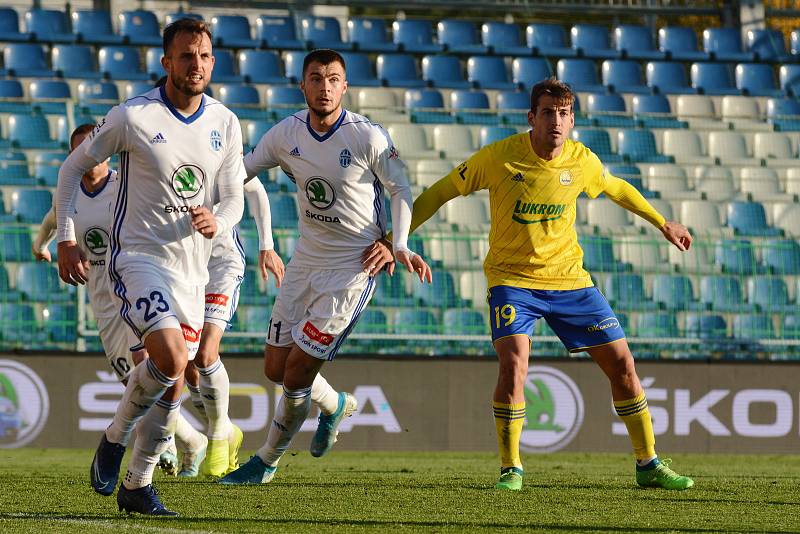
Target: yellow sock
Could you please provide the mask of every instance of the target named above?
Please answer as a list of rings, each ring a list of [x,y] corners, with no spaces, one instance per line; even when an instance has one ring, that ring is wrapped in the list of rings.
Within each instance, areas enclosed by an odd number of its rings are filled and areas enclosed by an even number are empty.
[[[525,411],[525,403],[507,404],[494,401],[493,407],[499,450],[501,458],[501,467],[522,467],[519,451],[520,436],[524,425]]]
[[[621,401],[614,401],[615,410],[626,426],[630,438],[633,445],[635,456],[637,460],[645,460],[650,459],[656,456],[655,447],[655,441],[651,417],[649,411],[646,396],[644,392],[632,399]]]

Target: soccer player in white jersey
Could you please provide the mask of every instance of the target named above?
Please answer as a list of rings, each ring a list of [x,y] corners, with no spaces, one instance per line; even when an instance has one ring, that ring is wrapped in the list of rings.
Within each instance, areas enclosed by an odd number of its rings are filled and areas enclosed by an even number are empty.
[[[174,434],[185,365],[195,352],[204,314],[204,291],[208,278],[207,268],[213,236],[228,232],[240,220],[243,209],[242,184],[246,176],[242,162],[241,128],[235,115],[217,101],[202,94],[210,81],[214,63],[210,31],[204,22],[182,18],[164,28],[162,65],[169,76],[165,86],[131,99],[113,109],[78,148],[66,160],[59,173],[57,214],[58,222],[58,259],[61,278],[71,284],[86,282],[86,263],[76,243],[71,215],[76,187],[83,172],[115,153],[121,153],[120,188],[115,205],[109,271],[122,316],[145,345],[150,359],[134,369],[111,425],[103,435],[90,469],[93,489],[108,496],[114,491],[124,451],[134,425],[140,420],[136,443],[116,499],[120,509],[158,516],[177,516],[162,504],[151,484],[154,467]],[[219,195],[219,207],[212,213],[215,189]]]
[[[334,358],[374,292],[374,279],[362,266],[363,251],[386,234],[383,186],[389,189],[394,230],[394,254],[397,261],[418,274],[420,281],[431,279],[430,269],[423,259],[406,248],[410,218],[411,194],[406,168],[400,159],[387,132],[364,117],[344,110],[340,103],[347,87],[344,59],[333,50],[314,50],[304,59],[302,89],[309,109],[290,116],[269,130],[245,159],[246,174],[253,176],[267,168],[279,166],[297,183],[300,212],[300,236],[272,311],[265,352],[265,373],[270,380],[283,384],[283,391],[266,442],[246,464],[221,479],[221,483],[236,484],[269,482],[274,475],[279,460],[308,415],[312,387],[324,362]],[[339,395],[337,413],[344,413],[345,408]],[[327,446],[333,445],[334,431]]]

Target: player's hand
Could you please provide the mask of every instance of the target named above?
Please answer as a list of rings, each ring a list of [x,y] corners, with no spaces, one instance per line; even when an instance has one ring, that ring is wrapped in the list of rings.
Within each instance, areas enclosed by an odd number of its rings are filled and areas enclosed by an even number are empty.
[[[390,276],[393,276],[395,265],[394,257],[392,253],[392,246],[390,242],[383,238],[376,241],[364,250],[361,259],[362,265],[364,268],[364,272],[371,276],[377,275],[381,270],[385,268]]]
[[[285,267],[283,262],[279,255],[272,249],[270,250],[260,250],[259,255],[259,262],[262,278],[265,282],[268,278],[268,272],[270,272],[276,277],[276,287],[280,288],[285,271]]]
[[[59,275],[62,280],[67,283],[74,286],[79,284],[84,285],[88,280],[88,272],[90,264],[82,250],[77,245],[76,241],[64,241],[58,243],[57,248]]]
[[[190,210],[192,221],[192,227],[207,239],[211,239],[215,236],[217,229],[217,223],[214,215],[206,206],[199,206],[191,209]]]
[[[660,229],[665,238],[676,246],[680,251],[688,251],[692,242],[692,237],[687,228],[683,225],[674,221],[667,221]]]
[[[404,250],[400,250],[395,253],[396,261],[406,266],[407,270],[410,272],[416,273],[421,283],[427,282],[432,284],[432,273],[430,268],[427,263],[423,260],[421,256],[410,251]]]
[[[51,255],[50,251],[46,248],[42,250],[38,250],[34,247],[32,250],[34,256],[37,261],[46,262],[51,262]]]

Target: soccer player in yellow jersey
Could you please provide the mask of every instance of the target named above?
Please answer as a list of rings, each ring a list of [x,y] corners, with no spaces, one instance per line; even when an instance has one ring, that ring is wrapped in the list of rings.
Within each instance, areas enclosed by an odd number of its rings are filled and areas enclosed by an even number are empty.
[[[523,472],[518,445],[525,418],[524,383],[527,374],[534,321],[544,318],[570,352],[587,351],[608,377],[615,409],[627,428],[636,456],[636,483],[679,491],[693,486],[692,479],[677,474],[656,456],[653,429],[645,395],[634,367],[634,360],[621,327],[609,305],[581,264],[583,255],[574,227],[577,197],[583,192],[593,198],[602,193],[619,205],[639,215],[661,230],[663,237],[685,252],[693,241],[686,227],[676,222],[667,222],[630,184],[605,172],[600,159],[581,143],[569,139],[574,122],[574,95],[567,85],[552,78],[533,86],[528,121],[533,130],[487,145],[423,193],[413,204],[412,232],[449,200],[482,189],[489,189],[491,213],[490,249],[483,265],[487,279],[493,344],[499,358],[499,375],[492,403],[502,464],[497,489],[521,489]]]

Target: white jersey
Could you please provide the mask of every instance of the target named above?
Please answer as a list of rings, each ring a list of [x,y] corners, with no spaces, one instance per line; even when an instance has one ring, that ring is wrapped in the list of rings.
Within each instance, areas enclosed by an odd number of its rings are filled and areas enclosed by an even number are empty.
[[[242,198],[241,185],[246,177],[242,161],[241,129],[237,117],[219,102],[204,95],[199,109],[189,117],[182,116],[167,99],[163,88],[157,88],[113,108],[73,154],[82,165],[88,164],[82,154],[95,161],[103,161],[115,153],[120,153],[119,192],[115,205],[112,231],[110,269],[113,274],[121,266],[146,261],[157,265],[176,279],[188,285],[205,285],[208,280],[207,266],[213,243],[191,228],[190,208],[202,206],[213,208],[216,187],[237,201],[229,201],[224,216],[221,209],[216,213],[220,234],[228,233],[241,216]],[[59,242],[68,239],[67,231],[69,223],[59,221]],[[59,194],[59,203],[68,196]]]
[[[297,183],[300,236],[291,263],[301,267],[362,270],[360,258],[364,249],[387,233],[384,197],[384,185],[394,195],[399,192],[410,200],[411,196],[406,168],[386,131],[363,116],[344,110],[337,122],[324,136],[314,131],[309,122],[308,111],[301,111],[283,120],[268,131],[243,161],[249,177],[265,169],[279,166]],[[410,221],[410,202],[408,212]]]

